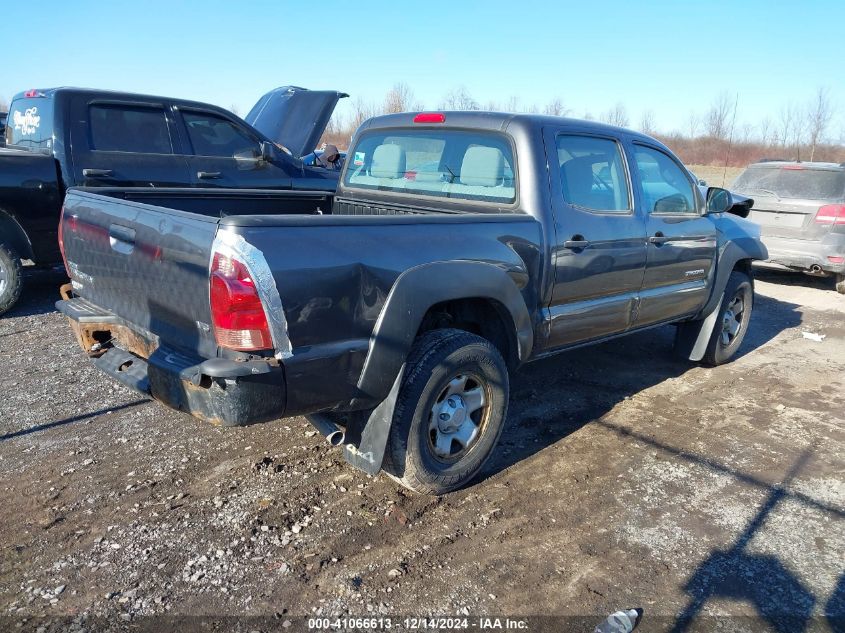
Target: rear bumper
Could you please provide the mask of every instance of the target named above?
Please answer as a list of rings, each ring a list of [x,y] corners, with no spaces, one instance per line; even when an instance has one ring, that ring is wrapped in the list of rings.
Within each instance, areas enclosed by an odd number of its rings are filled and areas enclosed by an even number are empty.
[[[767,260],[756,263],[763,266],[770,265],[808,272],[813,271],[815,266],[819,269],[815,272],[834,273],[845,273],[845,262],[837,263],[830,261],[829,257],[845,257],[845,234],[829,233],[820,240],[805,240],[794,238],[771,237],[765,235],[761,238],[768,250],[769,256]]]
[[[204,359],[164,346],[133,330],[119,318],[80,298],[57,301],[56,308],[68,317],[80,345],[92,358],[95,365],[116,380],[171,407],[217,425],[238,426],[275,419],[284,416],[286,402],[286,387],[283,367],[275,359],[243,361],[219,358]],[[96,349],[96,343],[112,338],[112,346]]]

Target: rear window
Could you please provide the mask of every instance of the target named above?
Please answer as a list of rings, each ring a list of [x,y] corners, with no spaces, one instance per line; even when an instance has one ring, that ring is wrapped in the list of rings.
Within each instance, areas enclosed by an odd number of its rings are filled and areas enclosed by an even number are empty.
[[[845,171],[799,168],[772,167],[753,167],[748,169],[737,178],[732,188],[740,192],[752,194],[772,194],[780,198],[794,198],[837,201],[845,199]]]
[[[53,99],[43,98],[18,99],[12,102],[8,115],[6,134],[6,145],[39,152],[51,153],[53,148]]]
[[[363,136],[348,155],[344,184],[349,187],[445,198],[501,203],[513,203],[516,198],[516,188],[513,153],[507,138],[500,134],[457,130],[427,130],[376,131]]]
[[[159,154],[172,154],[173,150],[166,118],[163,108],[105,104],[98,104],[89,106],[90,134],[91,148],[95,150]]]

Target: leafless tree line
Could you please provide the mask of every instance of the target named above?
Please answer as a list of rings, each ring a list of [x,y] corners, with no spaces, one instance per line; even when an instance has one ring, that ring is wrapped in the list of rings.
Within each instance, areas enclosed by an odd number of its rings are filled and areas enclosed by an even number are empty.
[[[670,131],[660,129],[652,109],[643,110],[635,127],[647,134],[657,137],[679,152],[685,161],[695,164],[712,161],[739,164],[765,157],[776,157],[807,160],[845,160],[845,126],[836,140],[832,135],[832,126],[837,112],[828,88],[819,87],[807,102],[788,102],[775,114],[766,116],[755,124],[740,121],[741,95],[721,92],[704,112],[690,111],[683,129]],[[380,114],[422,110],[426,107],[417,100],[408,84],[398,82],[387,93],[382,102],[372,102],[359,97],[352,102],[352,111],[345,117],[335,117],[330,123],[324,139],[346,148],[353,133],[364,120]],[[436,105],[439,110],[482,110],[549,114],[557,116],[573,115],[573,111],[560,96],[543,105],[525,103],[517,96],[511,96],[502,102],[495,101],[481,102],[472,96],[466,87],[462,85],[450,89]],[[581,117],[623,127],[633,126],[624,102],[619,102],[597,115],[585,111]]]

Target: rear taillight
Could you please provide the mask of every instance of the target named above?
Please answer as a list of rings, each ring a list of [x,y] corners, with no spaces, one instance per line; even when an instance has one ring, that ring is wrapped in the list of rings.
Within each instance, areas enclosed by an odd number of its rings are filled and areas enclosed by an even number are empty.
[[[845,225],[845,205],[839,204],[832,205],[827,205],[820,207],[816,214],[815,219],[815,223],[834,225]]]
[[[222,347],[234,350],[247,351],[272,349],[273,345],[266,314],[253,278],[247,266],[233,257],[215,252],[210,273],[210,299],[212,320],[217,343]]]
[[[65,253],[64,240],[64,230],[63,226],[64,222],[64,207],[62,207],[60,215],[58,230],[58,241],[62,258],[64,265],[68,278],[70,278],[70,272]]]

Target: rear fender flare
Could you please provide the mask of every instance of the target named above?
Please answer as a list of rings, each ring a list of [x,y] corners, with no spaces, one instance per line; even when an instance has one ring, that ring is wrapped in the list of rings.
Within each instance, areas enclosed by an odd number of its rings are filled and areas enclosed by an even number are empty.
[[[496,301],[505,308],[510,317],[516,338],[518,359],[522,363],[530,357],[533,346],[533,324],[523,296],[516,284],[503,267],[484,262],[456,261],[425,264],[405,271],[397,280],[390,292],[371,336],[368,354],[357,386],[362,399],[372,403],[382,402],[388,394],[409,352],[426,312],[434,305],[445,301],[461,299],[486,299]]]
[[[0,242],[5,242],[14,247],[20,256],[25,259],[34,259],[34,254],[31,242],[25,231],[18,221],[10,214],[0,208]]]

